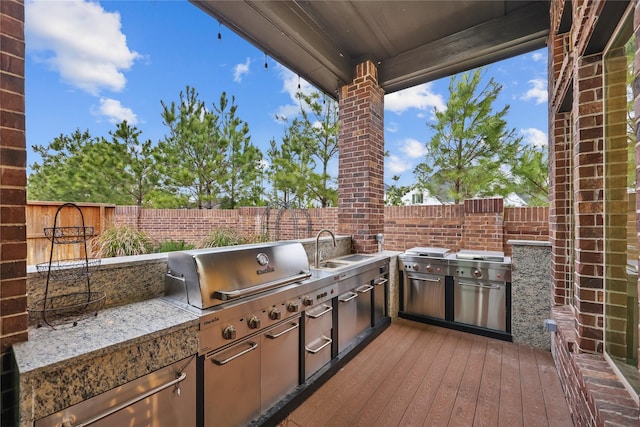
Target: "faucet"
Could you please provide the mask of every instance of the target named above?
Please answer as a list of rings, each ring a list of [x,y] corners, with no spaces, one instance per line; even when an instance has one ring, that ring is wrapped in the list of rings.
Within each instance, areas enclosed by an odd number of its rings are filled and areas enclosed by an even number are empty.
[[[317,233],[316,237],[315,246],[315,268],[319,268],[320,259],[319,242],[320,235],[324,232],[328,232],[331,235],[333,243],[333,247],[336,247],[336,241],[334,233],[331,230],[327,229],[322,229]]]

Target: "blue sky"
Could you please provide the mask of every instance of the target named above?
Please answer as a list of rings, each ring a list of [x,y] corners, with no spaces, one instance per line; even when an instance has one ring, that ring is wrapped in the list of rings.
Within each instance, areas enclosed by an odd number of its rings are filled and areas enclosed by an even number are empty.
[[[88,130],[93,137],[106,136],[123,118],[143,132],[140,138],[158,141],[165,136],[167,129],[162,123],[160,102],[178,101],[180,92],[188,85],[194,88],[207,105],[218,102],[222,91],[236,98],[238,116],[249,124],[252,142],[265,152],[271,139],[281,141],[285,127],[275,119],[276,115],[293,115],[298,108],[294,97],[299,81],[299,77],[267,57],[260,51],[187,1],[104,1],[100,2],[25,0],[27,149],[29,166],[40,159],[31,150],[32,145],[46,145],[61,134],[68,135],[77,129]],[[385,161],[385,183],[392,184],[392,175],[401,175],[401,184],[409,185],[415,181],[412,169],[425,158],[425,145],[431,135],[426,124],[433,116],[433,109],[445,107],[450,79],[446,78],[385,96],[385,149],[391,154]],[[542,49],[487,66],[487,77],[494,77],[503,87],[496,110],[509,103],[508,126],[517,130],[528,144],[547,145],[547,50]],[[303,79],[302,90],[314,90]]]

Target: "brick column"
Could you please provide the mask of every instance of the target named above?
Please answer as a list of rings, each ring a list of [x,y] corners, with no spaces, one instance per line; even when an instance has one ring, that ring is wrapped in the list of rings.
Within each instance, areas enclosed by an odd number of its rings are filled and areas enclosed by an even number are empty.
[[[0,5],[0,353],[2,370],[0,374],[2,402],[0,424],[13,425],[17,419],[17,384],[15,371],[8,350],[12,344],[27,340],[26,281],[26,178],[25,102],[24,98],[25,54],[24,31],[24,4],[22,0],[1,0]]]
[[[574,170],[573,183],[574,187],[575,251],[574,297],[573,302],[575,308],[577,343],[581,351],[590,352],[603,352],[604,297],[603,293],[604,243],[603,211],[604,207],[603,152],[604,148],[603,107],[603,63],[601,54],[591,56],[578,58],[574,75],[573,130],[573,154]]]
[[[367,61],[357,65],[354,80],[341,88],[339,99],[339,165],[338,188],[338,233],[352,235],[353,250],[357,252],[369,253],[377,251],[376,234],[384,231],[384,186],[383,182],[384,164],[383,90],[378,86],[377,69],[373,62]]]
[[[461,248],[466,249],[479,249],[491,251],[503,251],[504,221],[504,200],[501,198],[493,198],[491,199],[468,199],[464,201],[464,220],[462,236]]]

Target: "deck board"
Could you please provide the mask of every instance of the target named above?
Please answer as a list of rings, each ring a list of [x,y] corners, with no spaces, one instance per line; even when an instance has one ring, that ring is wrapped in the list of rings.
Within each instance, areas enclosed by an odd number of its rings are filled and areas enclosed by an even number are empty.
[[[292,426],[310,427],[317,426],[488,426],[572,426],[571,418],[550,353],[545,351],[456,331],[404,320],[395,322],[323,385],[281,423],[281,427]]]

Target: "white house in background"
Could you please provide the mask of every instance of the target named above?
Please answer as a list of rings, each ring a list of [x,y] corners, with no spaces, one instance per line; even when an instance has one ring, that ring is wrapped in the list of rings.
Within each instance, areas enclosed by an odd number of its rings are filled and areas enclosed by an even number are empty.
[[[413,188],[401,198],[403,205],[442,205],[443,203],[431,196],[428,190],[419,189]]]
[[[524,207],[529,205],[518,195],[514,193],[510,193],[507,197],[504,198],[504,205],[510,207]]]

